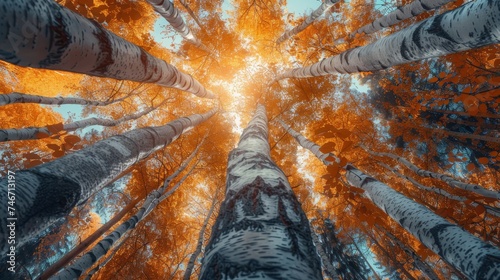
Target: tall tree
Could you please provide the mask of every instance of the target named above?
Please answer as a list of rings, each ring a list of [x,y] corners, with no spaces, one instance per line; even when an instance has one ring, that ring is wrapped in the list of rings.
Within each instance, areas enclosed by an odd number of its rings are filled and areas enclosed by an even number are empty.
[[[181,118],[159,127],[150,127],[134,130],[102,140],[91,146],[53,161],[25,170],[15,172],[16,183],[15,188],[16,193],[15,210],[12,215],[8,214],[7,209],[0,211],[1,225],[0,233],[4,237],[0,241],[0,251],[4,252],[9,248],[7,223],[9,215],[17,218],[16,231],[17,229],[16,244],[19,246],[37,235],[56,221],[68,214],[74,206],[81,203],[87,199],[94,193],[106,185],[128,168],[176,139],[185,131],[199,124],[215,114],[216,110],[212,110],[204,114],[199,114]],[[12,191],[2,187],[0,191],[0,199],[7,202],[7,197],[11,197]],[[0,180],[0,184],[7,185],[8,176]]]
[[[243,132],[237,147],[230,153],[227,170],[226,197],[221,207],[204,257],[200,279],[245,278],[314,279],[321,279],[321,266],[312,241],[308,220],[294,194],[285,175],[270,158],[267,122],[265,107],[259,104],[253,118]]]
[[[395,25],[404,20],[418,15],[422,13],[436,9],[446,4],[456,0],[416,0],[408,4],[398,8],[392,12],[388,14],[378,18],[375,21],[360,28],[351,34],[351,36],[364,33],[366,34],[370,34],[388,27]]]
[[[0,59],[17,65],[82,73],[95,76],[106,77],[152,83],[184,90],[204,98],[215,98],[215,96],[189,75],[180,71],[175,67],[162,60],[151,55],[141,48],[121,38],[107,30],[95,22],[85,18],[51,1],[36,2],[24,1],[1,1],[0,6],[0,18],[4,19],[0,27]]]
[[[289,30],[284,33],[277,39],[276,43],[279,44],[291,37],[299,33],[305,29],[310,25],[318,18],[321,16],[336,4],[340,0],[323,0],[323,3],[315,10],[299,25],[290,30]]]
[[[312,65],[286,71],[277,76],[276,80],[295,77],[307,77],[320,76],[337,73],[354,73],[381,70],[393,66],[423,59],[445,55],[472,49],[500,42],[500,3],[496,1],[481,0],[470,2],[456,9],[428,19],[379,40],[369,45],[348,50],[336,56],[330,57]]]
[[[197,47],[209,53],[213,52],[209,49],[196,37],[185,23],[181,16],[180,17],[179,11],[170,0],[148,0],[155,10],[157,12],[165,18],[179,34],[189,42]]]
[[[451,264],[472,279],[492,279],[500,274],[500,250],[467,232],[460,227],[439,216],[424,206],[410,199],[381,182],[362,172],[351,164],[347,164],[344,168],[346,172],[345,177],[351,185],[363,189],[370,200],[421,242],[426,246]],[[286,131],[292,131],[289,127]]]

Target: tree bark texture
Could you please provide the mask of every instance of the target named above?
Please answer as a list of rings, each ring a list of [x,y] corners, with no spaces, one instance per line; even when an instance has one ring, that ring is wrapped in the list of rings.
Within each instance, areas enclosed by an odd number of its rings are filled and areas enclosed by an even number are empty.
[[[207,247],[202,266],[200,279],[210,280],[215,279],[321,279],[321,265],[313,244],[308,220],[294,194],[285,175],[270,158],[270,150],[268,142],[268,131],[266,114],[264,106],[258,105],[255,115],[243,132],[237,147],[229,155],[226,184],[226,196],[212,230],[212,235]]]
[[[414,172],[420,176],[425,177],[434,178],[444,182],[453,187],[476,193],[483,196],[498,199],[500,199],[500,191],[493,191],[476,184],[465,183],[457,180],[454,178],[445,174],[430,171],[420,168],[412,163],[406,159],[402,157],[391,153],[375,152],[363,147],[365,151],[372,155],[382,157],[389,157],[396,160],[401,163]]]
[[[8,94],[0,94],[0,106],[9,104],[20,103],[31,103],[53,105],[62,105],[71,104],[84,105],[101,106],[105,106],[115,102],[116,101],[108,102],[100,101],[96,101],[78,98],[72,97],[47,97],[43,96],[26,94],[17,92],[12,92]]]
[[[364,34],[370,34],[391,26],[395,25],[404,20],[409,18],[414,17],[425,12],[433,10],[438,8],[448,3],[455,1],[456,0],[416,0],[406,5],[398,8],[392,12],[375,20],[371,23],[364,26],[360,28],[351,35],[366,33]]]
[[[354,73],[380,70],[397,65],[433,57],[437,57],[449,54],[468,50],[500,42],[500,1],[478,0],[467,3],[460,7],[437,16],[432,17],[363,47],[354,48],[311,65],[286,71],[275,79],[294,78],[320,76],[337,73]]]
[[[340,0],[324,0],[320,7],[319,7],[308,16],[301,24],[297,26],[292,29],[285,32],[277,39],[276,44],[280,44],[291,37],[303,31],[304,30],[327,11],[335,4]]]
[[[168,21],[175,30],[184,38],[192,44],[201,49],[211,54],[211,51],[196,37],[185,23],[181,16],[180,17],[179,11],[170,0],[147,0],[153,7],[156,12],[157,12]]]
[[[354,186],[363,189],[370,200],[423,244],[444,259],[471,279],[495,279],[500,273],[500,250],[476,237],[458,226],[449,222],[422,205],[396,191],[379,181],[363,173],[352,165],[348,164],[345,168],[347,181]]]
[[[16,245],[20,246],[28,240],[35,237],[57,220],[66,216],[76,204],[80,204],[131,166],[178,138],[185,130],[189,129],[206,120],[214,114],[217,110],[212,110],[204,114],[197,114],[175,120],[163,126],[138,129],[114,136],[98,142],[93,145],[50,162],[25,170],[15,172],[15,190],[10,190],[6,187],[0,188],[0,201],[7,201],[8,196],[15,192]],[[0,250],[3,254],[9,246],[7,242],[8,231],[7,224],[7,207],[0,211]],[[0,179],[0,186],[8,186],[8,177]]]
[[[156,58],[139,47],[110,32],[94,21],[86,18],[52,1],[24,0],[0,1],[0,16],[3,20],[0,24],[0,59],[21,66],[58,70],[80,73],[96,76],[150,83],[176,88],[190,92],[200,97],[213,98],[216,97],[189,75],[181,72],[175,67],[160,59]]]
[[[111,119],[95,118],[91,118],[85,119],[62,125],[62,129],[51,128],[50,126],[40,127],[29,127],[17,129],[0,129],[0,142],[4,141],[27,140],[39,139],[49,137],[62,131],[70,132],[90,126],[94,126],[95,125],[111,127],[130,120],[134,120],[146,115],[170,101],[166,98],[163,102],[156,106],[147,108],[146,110],[127,115],[115,120]]]

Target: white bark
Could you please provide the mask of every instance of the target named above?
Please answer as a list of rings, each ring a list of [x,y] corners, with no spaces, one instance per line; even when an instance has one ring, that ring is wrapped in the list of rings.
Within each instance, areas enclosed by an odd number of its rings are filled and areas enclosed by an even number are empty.
[[[453,0],[415,0],[409,4],[398,8],[394,11],[386,15],[376,19],[375,21],[360,28],[352,34],[350,35],[353,36],[357,33],[360,34],[364,33],[366,34],[370,34],[391,26],[395,25],[404,20],[418,15],[422,13],[436,9],[446,4],[455,1]]]
[[[212,203],[207,215],[200,230],[198,237],[197,245],[195,251],[192,253],[187,265],[184,276],[183,277],[184,280],[189,280],[191,276],[193,268],[194,268],[195,262],[202,250],[203,243],[204,239],[204,235],[210,219],[214,211],[217,204],[217,191],[212,200]]]
[[[180,0],[179,2],[183,5],[186,10],[190,15],[196,23],[197,24],[199,28],[203,30],[203,28],[198,18],[193,11],[186,2],[185,0]]]
[[[500,42],[500,1],[478,0],[467,3],[456,9],[437,16],[432,17],[379,40],[369,45],[352,49],[309,66],[289,70],[279,75],[276,79],[320,76],[337,73],[356,73],[366,71],[373,71],[385,69],[389,67],[414,61],[430,58],[468,50]]]
[[[500,273],[500,250],[465,231],[458,226],[449,222],[422,205],[410,199],[386,185],[360,171],[348,163],[345,168],[347,181],[355,187],[362,188],[369,199],[427,247],[440,256],[471,279],[495,279]]]
[[[458,188],[478,194],[487,197],[498,199],[500,199],[500,191],[495,191],[489,190],[479,185],[475,184],[466,183],[459,181],[452,177],[445,174],[430,171],[422,169],[412,163],[406,159],[397,155],[391,153],[375,152],[369,150],[365,147],[363,147],[364,150],[372,155],[382,157],[389,157],[398,161],[417,174],[423,177],[435,178],[446,183],[452,187]]]
[[[320,150],[320,146],[315,143],[311,141],[310,141],[299,133],[294,130],[280,119],[278,119],[278,120],[285,130],[293,137],[294,137],[299,144],[306,149],[310,151],[319,159],[326,165],[332,164],[331,163],[331,162],[326,160],[327,157],[333,157],[338,164],[341,160],[333,154],[331,153],[322,153]]]
[[[381,209],[397,222],[423,244],[434,252],[439,255],[471,279],[495,279],[500,273],[500,250],[465,231],[457,225],[451,223],[436,214],[427,208],[410,199],[386,185],[367,175],[357,169],[352,165],[348,165],[346,176],[350,184],[365,190],[365,194]]]
[[[0,94],[0,106],[9,104],[20,103],[32,103],[53,105],[74,104],[81,105],[104,106],[108,105],[116,101],[109,102],[95,101],[85,99],[70,97],[47,97],[43,96],[26,94],[17,92],[13,92],[8,94]]]
[[[314,22],[315,20],[321,16],[326,12],[335,4],[340,0],[324,0],[322,4],[314,11],[299,25],[290,30],[289,30],[284,33],[277,39],[276,43],[279,44],[293,36],[301,32]]]
[[[126,115],[116,120],[99,118],[90,118],[81,120],[63,125],[61,130],[57,131],[48,127],[31,127],[16,129],[0,129],[0,142],[7,141],[24,140],[37,139],[49,137],[62,131],[70,132],[90,126],[97,125],[111,127],[130,120],[134,120],[146,115],[167,103],[170,100],[166,99],[158,105],[137,113]]]
[[[216,98],[213,94],[209,92],[196,80],[166,62],[151,55],[139,47],[119,37],[105,29],[96,22],[83,17],[63,7],[52,1],[36,1],[20,0],[18,1],[0,1],[0,16],[3,20],[0,26],[0,59],[17,65],[38,68],[61,70],[97,76],[151,83],[181,89],[206,98]]]
[[[316,248],[316,250],[321,259],[322,263],[324,267],[324,270],[328,276],[332,279],[340,279],[340,278],[336,272],[336,270],[333,266],[325,252],[323,248],[322,243],[319,239],[318,235],[317,235],[312,227],[311,228],[311,235]]]
[[[81,203],[110,182],[116,177],[133,165],[176,139],[185,131],[210,118],[217,111],[213,110],[201,115],[197,114],[175,120],[163,126],[138,129],[114,136],[98,142],[93,145],[50,162],[25,170],[17,171],[15,175],[15,189],[9,193],[15,193],[16,245],[20,246],[28,240],[35,237],[59,219],[67,215],[75,205]],[[7,242],[7,208],[0,210],[0,250],[3,254],[9,246]],[[0,201],[7,201],[8,189],[4,187],[0,189]],[[7,186],[8,177],[0,179],[0,185]]]
[[[180,35],[192,44],[206,52],[211,53],[213,52],[205,46],[192,32],[179,14],[179,11],[170,0],[147,0],[153,7],[155,11],[162,15]]]
[[[268,130],[265,109],[262,105],[258,105],[256,113],[243,133],[237,147],[229,155],[226,186],[226,199],[222,205],[204,256],[200,279],[288,279],[292,280],[321,279],[321,266],[312,241],[308,221],[292,191],[285,175],[270,158],[270,150],[268,142]]]
[[[406,175],[402,174],[392,167],[384,163],[378,162],[378,164],[391,171],[399,177],[407,180],[411,182],[415,186],[420,189],[438,194],[450,199],[461,202],[466,202],[467,198],[460,196],[451,194],[444,190],[440,188],[436,187],[431,187],[421,184],[413,178]],[[500,209],[488,205],[480,204],[476,202],[471,202],[470,205],[474,207],[481,205],[485,208],[488,213],[495,216],[500,217]]]
[[[111,249],[113,244],[132,229],[148,215],[159,204],[162,195],[173,180],[183,171],[196,155],[203,142],[203,140],[197,147],[175,172],[166,178],[162,186],[150,193],[142,205],[136,213],[126,221],[121,224],[111,233],[104,238],[89,251],[81,257],[77,258],[75,262],[49,279],[60,280],[64,280],[75,279],[81,276],[83,272],[84,272],[90,268]],[[183,178],[176,186],[178,187],[191,172],[193,169],[191,168]]]

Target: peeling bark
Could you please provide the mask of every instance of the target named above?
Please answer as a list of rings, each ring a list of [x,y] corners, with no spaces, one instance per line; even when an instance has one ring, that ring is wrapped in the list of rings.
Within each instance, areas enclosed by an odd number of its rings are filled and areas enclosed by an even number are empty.
[[[104,106],[117,102],[116,101],[106,102],[100,101],[96,101],[84,99],[71,97],[47,97],[43,96],[26,94],[18,92],[12,92],[8,94],[0,94],[0,106],[9,104],[20,103],[34,103],[38,104],[59,105],[74,104],[81,105]]]
[[[293,279],[299,280],[308,279],[321,279],[321,266],[312,241],[308,220],[294,194],[285,175],[271,159],[268,138],[267,120],[264,106],[258,105],[256,113],[243,133],[237,147],[229,155],[226,184],[226,198],[221,207],[210,238],[203,261],[200,279],[210,280],[215,279]]]
[[[175,120],[163,126],[137,129],[99,141],[93,145],[50,162],[29,169],[16,172],[16,186],[14,191],[16,198],[16,245],[20,246],[28,240],[35,237],[59,219],[66,216],[76,205],[81,203],[110,182],[128,168],[176,139],[185,131],[210,118],[217,111],[213,110],[201,115],[197,114]],[[7,208],[0,211],[0,250],[3,254],[9,246],[7,242]],[[0,188],[0,201],[7,201],[8,188]],[[0,185],[7,186],[8,178],[1,178]]]
[[[432,17],[381,39],[369,45],[348,50],[338,55],[325,59],[320,62],[300,68],[289,70],[277,76],[276,80],[287,78],[293,78],[321,76],[337,73],[353,73],[382,70],[397,65],[433,57],[437,57],[449,54],[468,50],[500,42],[500,1],[478,0],[466,4],[456,9],[437,16]]]
[[[190,92],[200,97],[215,98],[215,96],[189,75],[181,72],[175,67],[160,59],[156,58],[139,47],[110,32],[94,21],[86,18],[52,1],[20,0],[16,1],[0,1],[0,16],[3,20],[0,24],[0,59],[21,66],[58,70],[80,73],[96,76],[150,83],[176,88]]]

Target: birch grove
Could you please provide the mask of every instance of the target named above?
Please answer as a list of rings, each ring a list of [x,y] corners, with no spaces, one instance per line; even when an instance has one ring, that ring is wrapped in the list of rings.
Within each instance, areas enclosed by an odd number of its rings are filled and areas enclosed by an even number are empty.
[[[353,186],[363,189],[367,197],[378,207],[386,213],[423,244],[440,256],[471,279],[492,279],[496,275],[500,275],[500,262],[496,261],[500,256],[500,250],[464,230],[460,227],[439,216],[427,208],[410,199],[381,182],[367,175],[352,165],[348,164],[344,167],[346,180]]]
[[[446,4],[455,1],[453,0],[416,0],[401,7],[399,7],[395,10],[386,15],[380,17],[375,20],[371,23],[364,26],[360,28],[351,34],[352,37],[356,34],[370,34],[391,26],[395,25],[402,21],[418,15],[438,8]]]
[[[81,276],[85,271],[89,269],[101,258],[105,256],[107,252],[111,249],[112,245],[131,230],[147,216],[161,202],[162,198],[170,184],[189,164],[197,154],[204,141],[203,139],[191,154],[191,155],[187,157],[177,170],[165,179],[162,186],[148,194],[141,206],[130,218],[122,223],[112,232],[105,237],[88,252],[74,261],[71,265],[58,273],[52,278],[60,280],[67,279],[75,279]],[[196,163],[171,190],[170,194],[177,189],[191,172],[196,165]],[[168,195],[163,198],[164,200]]]
[[[85,18],[51,1],[36,2],[36,7],[31,7],[28,0],[14,1],[4,1],[0,2],[0,18],[4,19],[4,24],[0,25],[0,59],[21,66],[68,71],[96,76],[150,83],[154,83],[163,86],[175,88],[190,92],[200,97],[215,98],[213,94],[205,89],[199,82],[166,62],[153,56],[137,46],[115,35],[95,22]]]
[[[181,118],[159,127],[150,127],[134,130],[99,141],[93,145],[50,162],[29,169],[16,172],[16,189],[18,193],[16,199],[18,227],[17,236],[17,243],[21,245],[30,239],[35,237],[57,220],[66,216],[76,205],[81,203],[110,182],[131,166],[178,138],[182,133],[206,120],[216,113],[216,109],[203,114],[199,114]],[[0,232],[1,236],[7,236],[7,212],[0,211]],[[7,188],[1,188],[0,193],[0,199],[6,202],[8,193]],[[0,244],[0,251],[5,252],[8,247],[7,240],[3,238]],[[5,184],[8,178],[2,178],[0,184]]]
[[[320,76],[338,73],[343,74],[382,70],[397,65],[420,60],[464,51],[500,42],[500,5],[499,1],[480,0],[469,2],[458,8],[430,18],[415,24],[405,29],[380,39],[369,45],[348,50],[338,55],[327,58],[317,63],[304,67],[288,70],[277,76],[275,80],[287,78],[298,78]]]
[[[243,132],[237,147],[230,153],[227,170],[226,197],[220,208],[203,260],[200,279],[216,279],[235,278],[244,279],[253,278],[306,279],[321,279],[321,266],[312,241],[308,220],[295,197],[285,175],[270,158],[266,111],[264,106],[259,104],[253,117]],[[252,248],[252,254],[248,254],[248,248]]]

